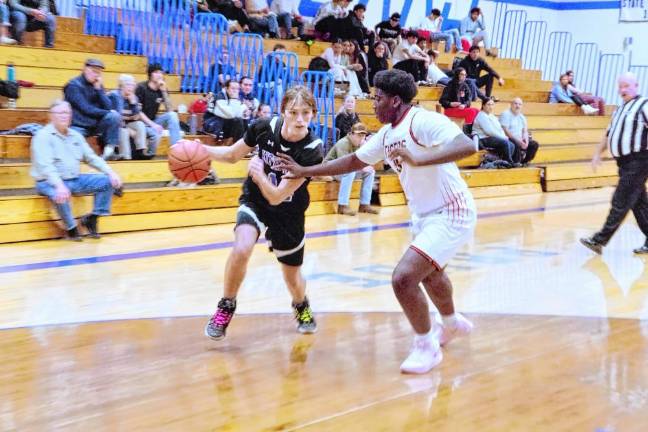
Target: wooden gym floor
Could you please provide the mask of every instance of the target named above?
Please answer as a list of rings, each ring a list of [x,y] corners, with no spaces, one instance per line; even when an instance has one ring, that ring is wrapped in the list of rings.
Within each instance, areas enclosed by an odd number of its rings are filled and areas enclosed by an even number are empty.
[[[0,246],[0,409],[0,430],[195,431],[319,430],[327,431],[648,431],[648,276],[645,259],[630,252],[644,240],[631,216],[599,258],[578,244],[578,238],[596,230],[605,220],[611,189],[603,189],[478,200],[480,218],[475,238],[449,266],[458,309],[475,321],[473,336],[455,341],[444,350],[444,362],[426,376],[402,376],[397,369],[409,349],[412,333],[394,298],[389,284],[391,270],[408,243],[407,210],[403,207],[384,208],[380,216],[318,216],[307,219],[308,242],[304,271],[308,279],[308,292],[319,322],[319,332],[312,336],[296,335],[290,314],[289,299],[273,256],[257,245],[239,300],[239,311],[224,342],[213,342],[202,336],[203,327],[221,295],[223,265],[232,243],[231,225],[119,234],[77,244],[57,240]]]

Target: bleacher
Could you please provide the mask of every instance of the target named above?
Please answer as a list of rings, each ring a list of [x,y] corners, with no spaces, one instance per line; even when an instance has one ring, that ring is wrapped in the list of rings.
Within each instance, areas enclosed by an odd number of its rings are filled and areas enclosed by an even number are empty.
[[[495,87],[494,93],[501,101],[496,107],[496,115],[505,110],[512,98],[521,96],[533,136],[541,145],[533,166],[506,170],[479,170],[481,153],[459,162],[463,175],[476,197],[506,196],[609,185],[617,179],[614,164],[609,160],[594,174],[589,167],[593,147],[603,134],[613,107],[608,107],[606,117],[583,117],[576,106],[547,103],[551,83],[541,80],[541,71],[522,69],[519,59],[489,59],[489,63],[507,80],[503,87]],[[164,187],[171,178],[166,161],[168,141],[161,142],[156,160],[110,162],[125,182],[125,195],[113,201],[113,216],[102,218],[101,231],[107,233],[225,223],[233,222],[241,184],[246,174],[247,160],[234,165],[212,163],[223,184],[185,189]],[[47,121],[47,108],[52,100],[61,97],[63,84],[79,74],[85,58],[99,57],[105,64],[104,82],[107,88],[116,88],[119,74],[130,73],[140,80],[145,80],[147,57],[139,55],[115,54],[116,42],[113,37],[84,35],[84,20],[58,17],[56,49],[37,48],[42,44],[41,33],[27,33],[27,46],[0,46],[0,68],[13,61],[19,79],[36,82],[35,88],[23,88],[15,110],[0,109],[0,129],[10,129],[22,123]],[[0,243],[59,238],[62,233],[54,222],[58,217],[46,199],[35,194],[33,182],[29,175],[29,136],[0,136]],[[335,214],[338,184],[315,181],[310,186],[312,203],[307,214]],[[263,50],[268,53],[278,41],[298,56],[298,68],[303,71],[312,57],[320,54],[328,45],[320,41],[310,45],[297,41],[263,39]],[[393,174],[382,172],[379,178],[379,199],[382,206],[401,205],[405,202],[397,177]],[[170,74],[167,79],[174,105],[189,105],[198,95],[182,92],[182,76]],[[442,89],[434,87],[421,87],[415,102],[428,109],[435,110]],[[374,116],[370,100],[359,100],[356,107],[363,121],[374,131],[381,127]],[[90,210],[92,197],[74,197],[74,206],[77,215]],[[441,54],[437,63],[447,68],[452,62],[451,55]],[[355,184],[352,194],[352,205],[358,205],[359,184]],[[213,139],[205,136],[189,137],[202,139],[206,144],[215,144]],[[335,99],[335,110],[341,106],[343,100]],[[89,138],[90,143],[99,151],[95,138]]]

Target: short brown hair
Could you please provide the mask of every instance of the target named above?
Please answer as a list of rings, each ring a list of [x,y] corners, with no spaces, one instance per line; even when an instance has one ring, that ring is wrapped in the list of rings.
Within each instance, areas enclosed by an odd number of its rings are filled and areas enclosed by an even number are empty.
[[[286,90],[286,91],[283,97],[280,108],[282,113],[287,109],[289,104],[292,106],[298,102],[302,102],[308,106],[311,107],[314,113],[317,112],[317,105],[315,99],[310,91],[307,87],[303,86],[296,86]]]

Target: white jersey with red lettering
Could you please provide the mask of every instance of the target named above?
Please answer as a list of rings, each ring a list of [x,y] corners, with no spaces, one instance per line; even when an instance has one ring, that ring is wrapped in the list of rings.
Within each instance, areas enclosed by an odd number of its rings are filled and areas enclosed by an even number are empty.
[[[476,212],[472,196],[460,174],[458,167],[454,162],[435,165],[412,166],[399,160],[392,160],[388,155],[394,148],[405,147],[413,156],[420,156],[435,151],[435,146],[448,145],[462,133],[459,127],[445,116],[416,107],[411,107],[398,122],[384,126],[372,137],[356,151],[356,155],[361,161],[372,165],[384,159],[397,172],[412,215],[413,232],[415,237],[411,247],[429,260],[439,268],[443,267],[462,245],[466,243],[472,236],[476,220]]]

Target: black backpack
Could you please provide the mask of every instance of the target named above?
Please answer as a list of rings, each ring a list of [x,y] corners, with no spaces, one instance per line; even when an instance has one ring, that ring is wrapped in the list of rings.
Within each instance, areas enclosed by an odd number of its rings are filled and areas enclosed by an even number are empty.
[[[19,99],[19,85],[15,82],[6,81],[0,80],[0,95],[12,99]]]

